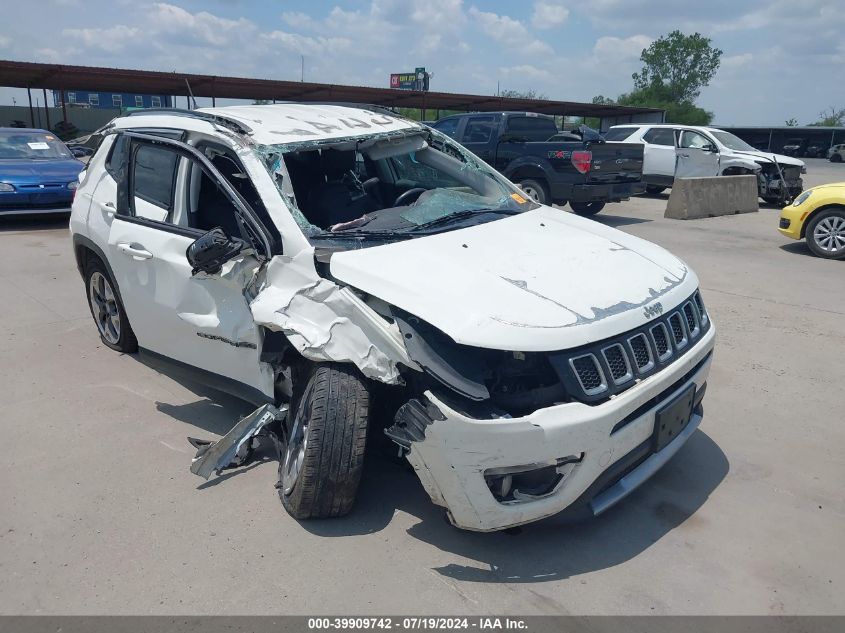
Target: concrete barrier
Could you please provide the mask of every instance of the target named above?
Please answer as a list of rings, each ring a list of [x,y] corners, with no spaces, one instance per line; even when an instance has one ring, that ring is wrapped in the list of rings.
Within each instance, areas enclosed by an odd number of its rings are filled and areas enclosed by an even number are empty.
[[[753,212],[759,211],[757,176],[749,175],[733,176],[681,178],[675,179],[664,217],[675,219],[695,219]]]

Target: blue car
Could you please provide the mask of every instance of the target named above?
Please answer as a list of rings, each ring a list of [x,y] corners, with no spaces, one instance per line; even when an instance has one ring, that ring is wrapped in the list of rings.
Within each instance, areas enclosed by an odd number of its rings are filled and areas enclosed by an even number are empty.
[[[86,168],[83,163],[75,159],[69,149],[53,134],[45,130],[21,128],[0,128],[0,216],[45,213],[69,213],[79,175]]]

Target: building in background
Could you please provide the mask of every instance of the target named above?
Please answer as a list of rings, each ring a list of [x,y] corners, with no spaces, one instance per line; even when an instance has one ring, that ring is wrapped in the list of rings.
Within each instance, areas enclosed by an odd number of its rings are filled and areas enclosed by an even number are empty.
[[[75,106],[100,109],[116,109],[169,108],[173,107],[173,98],[168,95],[145,95],[133,93],[120,93],[74,90],[66,90],[65,95],[65,103],[69,106]],[[52,90],[54,106],[60,106],[62,102],[61,90]]]

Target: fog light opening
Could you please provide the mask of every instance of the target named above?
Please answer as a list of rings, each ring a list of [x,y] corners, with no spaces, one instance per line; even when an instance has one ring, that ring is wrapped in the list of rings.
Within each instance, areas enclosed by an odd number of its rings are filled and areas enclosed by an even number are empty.
[[[583,453],[545,462],[509,467],[488,469],[484,473],[485,480],[491,492],[499,503],[519,503],[539,499],[552,494],[560,488],[570,476],[583,457]]]

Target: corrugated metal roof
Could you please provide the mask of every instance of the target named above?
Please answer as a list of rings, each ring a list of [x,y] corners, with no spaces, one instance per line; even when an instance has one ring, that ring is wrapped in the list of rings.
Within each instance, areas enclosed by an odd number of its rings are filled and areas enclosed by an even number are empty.
[[[185,96],[189,85],[194,96],[219,98],[254,99],[306,102],[342,102],[385,106],[470,111],[526,111],[557,115],[604,117],[616,117],[647,113],[660,113],[659,109],[550,100],[512,99],[502,97],[438,92],[420,92],[381,88],[275,80],[93,67],[0,60],[0,86],[26,88],[126,92]]]

